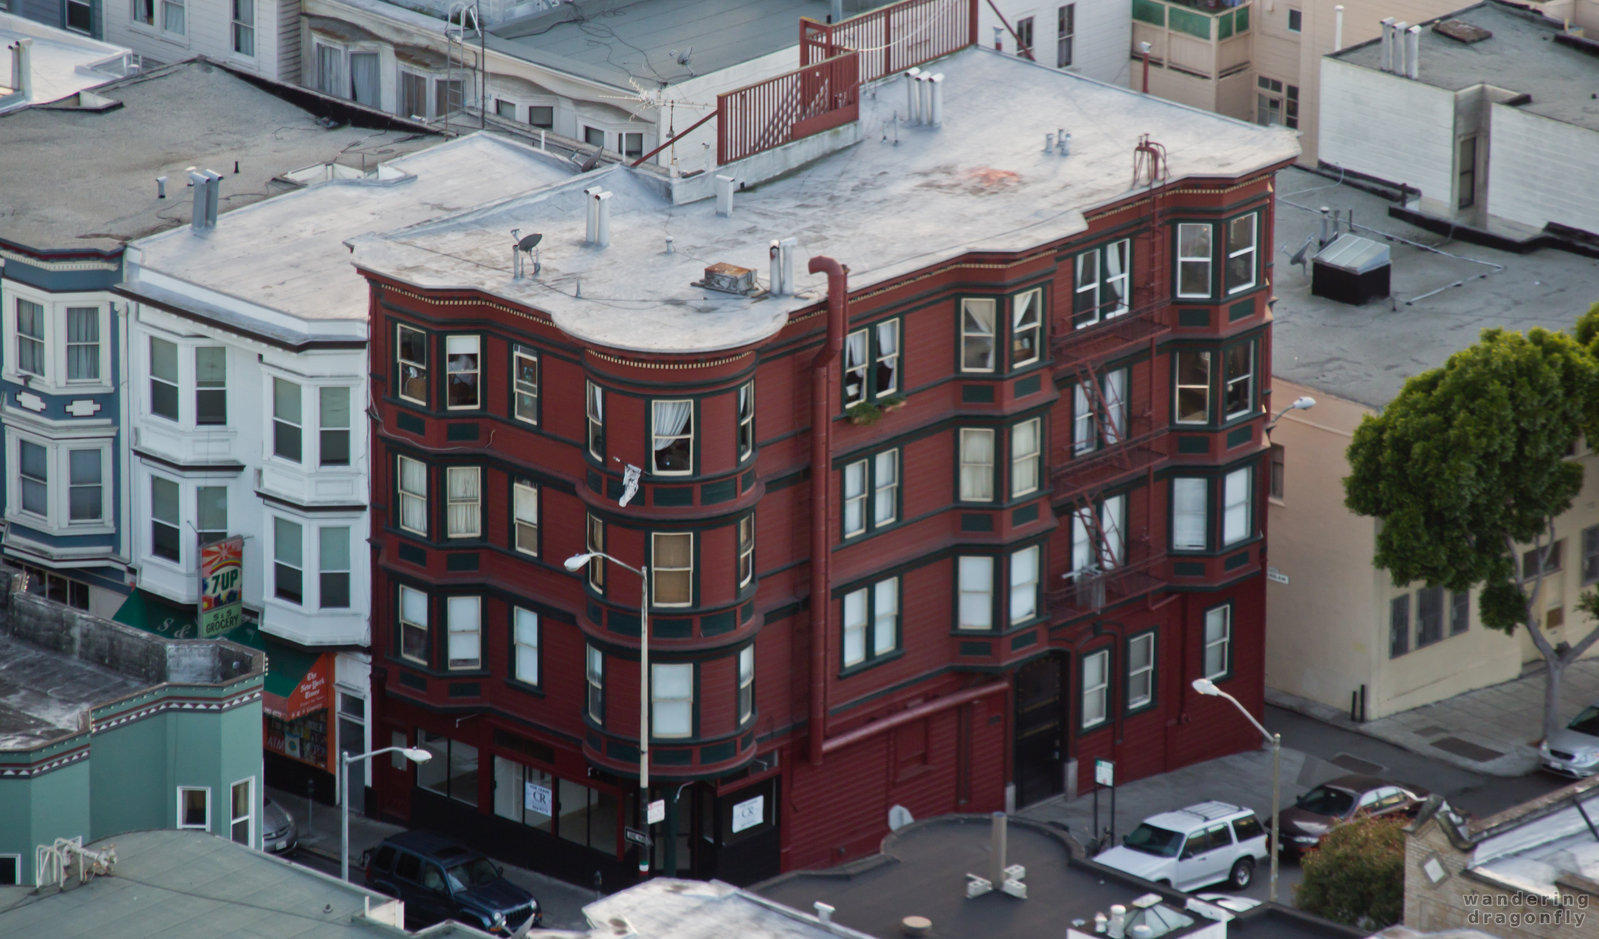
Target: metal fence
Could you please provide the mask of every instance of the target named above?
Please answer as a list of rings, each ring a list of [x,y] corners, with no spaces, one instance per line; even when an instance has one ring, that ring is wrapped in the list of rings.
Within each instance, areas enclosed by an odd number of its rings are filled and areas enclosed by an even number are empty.
[[[801,19],[800,49],[802,66],[828,58],[845,51],[860,53],[860,82],[869,82],[951,53],[975,42],[977,29],[977,0],[907,0],[830,25]]]
[[[718,96],[717,111],[718,142],[717,161],[722,165],[859,119],[859,56],[851,51]]]

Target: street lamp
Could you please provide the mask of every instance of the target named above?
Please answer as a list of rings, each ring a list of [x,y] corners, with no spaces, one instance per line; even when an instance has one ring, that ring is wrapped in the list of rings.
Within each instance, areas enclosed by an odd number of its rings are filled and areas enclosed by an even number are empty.
[[[640,694],[639,817],[642,831],[649,832],[648,814],[649,788],[650,684],[648,608],[650,603],[648,566],[633,567],[603,552],[593,551],[573,555],[563,562],[567,571],[576,572],[595,559],[606,560],[641,576]],[[650,868],[650,845],[640,845],[638,869],[641,876],[647,875]]]
[[[340,801],[342,809],[341,828],[341,880],[348,882],[349,840],[349,801],[348,784],[349,768],[352,763],[367,760],[373,757],[392,752],[400,752],[411,762],[419,764],[428,762],[434,754],[421,748],[392,746],[361,754],[341,753],[340,776]]]
[[[1266,739],[1271,744],[1273,759],[1273,776],[1271,822],[1269,901],[1273,903],[1277,902],[1279,839],[1280,747],[1280,734],[1269,732],[1252,716],[1236,698],[1218,688],[1209,678],[1195,678],[1190,685],[1199,694],[1224,698],[1235,706]],[[1307,398],[1301,398],[1300,401],[1312,400]]]
[[[1299,397],[1289,405],[1277,413],[1267,424],[1264,429],[1268,433],[1287,412],[1293,410],[1307,410],[1315,406],[1317,402],[1313,397],[1307,395]]]

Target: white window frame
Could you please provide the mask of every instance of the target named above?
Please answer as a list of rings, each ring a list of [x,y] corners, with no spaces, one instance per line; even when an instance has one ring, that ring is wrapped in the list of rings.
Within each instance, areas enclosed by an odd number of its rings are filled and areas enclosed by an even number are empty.
[[[151,473],[148,478],[150,483],[146,490],[149,499],[148,506],[150,537],[147,557],[162,562],[182,567],[185,554],[184,547],[185,540],[182,535],[182,485],[179,481]],[[158,482],[176,488],[176,495],[173,502],[177,517],[170,520],[159,518],[155,515],[155,488]],[[162,526],[176,532],[177,558],[168,558],[156,552],[155,545],[156,525]]]
[[[348,100],[351,83],[349,79],[348,47],[340,43],[332,42],[319,35],[313,34],[312,47],[312,61],[315,67],[315,84],[310,87],[324,94]],[[330,52],[338,70],[329,76],[324,68],[326,63],[322,52],[325,48]]]
[[[539,555],[539,487],[530,481],[518,480],[513,485],[512,547],[519,553],[535,556]]]
[[[1211,680],[1228,677],[1231,672],[1230,628],[1231,614],[1231,604],[1227,603],[1205,611],[1204,642],[1202,661],[1203,677]],[[1219,657],[1218,667],[1212,668],[1211,663],[1213,653]]]
[[[482,468],[477,466],[448,466],[446,470],[446,537],[450,539],[479,538],[482,531]],[[461,493],[456,492],[459,486]]]
[[[695,402],[691,399],[656,399],[651,401],[650,430],[650,458],[652,475],[692,475],[695,469],[696,443],[696,429]],[[687,451],[683,466],[673,467],[664,464],[661,459],[662,452],[686,443]],[[671,413],[679,408],[687,409],[683,425],[675,430],[665,428]]]
[[[1035,363],[1042,357],[1041,345],[1043,337],[1043,291],[1041,287],[1019,293],[1011,299],[1011,367],[1015,368]],[[1018,355],[1020,337],[1031,336],[1031,355]]]
[[[351,525],[323,525],[316,527],[317,535],[317,609],[352,610],[354,585]],[[329,566],[329,548],[326,538],[329,533],[343,531],[345,540],[343,566]],[[327,577],[345,577],[345,602],[341,605],[331,605],[328,601]]]
[[[740,650],[738,658],[738,689],[737,700],[738,726],[742,727],[752,718],[754,709],[755,651],[752,643]]]
[[[754,514],[752,510],[737,521],[736,536],[736,545],[738,560],[738,586],[741,590],[753,580],[753,556],[755,548],[755,535]]]
[[[1176,551],[1202,551],[1208,548],[1210,485],[1208,479],[1201,477],[1171,477],[1170,482],[1172,504],[1171,511],[1171,550]]]
[[[539,422],[540,371],[541,363],[538,356],[520,349],[513,352],[513,366],[512,370],[513,388],[512,414],[515,419],[537,426]],[[526,380],[524,373],[525,365],[531,369],[531,381]]]
[[[695,666],[691,663],[651,663],[651,739],[681,739],[693,736],[695,725]]]
[[[185,0],[161,0],[161,20],[160,29],[164,32],[182,36],[187,36],[187,12]],[[176,28],[173,28],[174,10],[176,14]]]
[[[1110,649],[1101,649],[1083,654],[1082,665],[1081,730],[1087,730],[1105,724],[1109,719],[1109,679]]]
[[[398,650],[402,659],[420,664],[425,666],[429,665],[429,655],[431,644],[429,597],[425,592],[407,585],[398,585],[396,607],[400,638]],[[407,630],[420,632],[422,653],[419,657],[406,651]],[[421,615],[420,619],[408,618],[406,609],[408,596],[416,598]]]
[[[230,49],[234,54],[250,58],[255,58],[255,0],[230,0]],[[242,49],[240,41],[241,35],[249,36],[249,50]],[[248,7],[246,18],[241,18],[240,14],[241,6]]]
[[[695,536],[691,531],[651,532],[651,568],[650,573],[651,607],[672,608],[690,607],[694,604],[695,582]],[[661,539],[687,539],[687,566],[667,566],[661,560]],[[664,601],[660,599],[660,588],[666,576],[681,576],[687,581],[687,596],[681,601]]]
[[[1093,248],[1078,254],[1075,260],[1073,287],[1073,328],[1082,328],[1100,322],[1099,303],[1100,280],[1099,248]]]
[[[995,430],[991,428],[976,428],[962,427],[958,433],[959,463],[958,496],[960,502],[981,503],[992,503],[995,498],[994,476],[995,472]],[[986,459],[982,458],[985,445],[982,441],[986,441]]]
[[[755,446],[754,426],[755,414],[755,382],[751,380],[739,386],[737,393],[737,461],[742,463],[754,454]]]
[[[1247,540],[1252,535],[1253,495],[1253,468],[1246,465],[1223,476],[1221,544],[1225,547]]]
[[[997,367],[997,301],[991,298],[968,297],[961,300],[958,363],[960,372],[968,374],[993,374]],[[975,311],[985,308],[988,322],[986,331],[982,327],[981,318]],[[985,363],[981,343],[986,341],[988,345]]]
[[[1127,649],[1127,695],[1126,708],[1130,711],[1145,707],[1154,701],[1156,632],[1151,630],[1129,638]],[[1140,693],[1134,691],[1141,682],[1145,689]],[[1142,657],[1135,653],[1140,647],[1144,650]],[[1137,664],[1140,657],[1144,660],[1142,665]]]
[[[1105,538],[1107,551],[1112,561],[1112,568],[1126,564],[1126,543],[1124,534],[1126,525],[1126,495],[1120,493],[1107,496],[1101,502],[1099,508],[1100,528]]]
[[[889,448],[845,465],[842,471],[842,486],[845,509],[841,517],[844,527],[843,537],[847,539],[861,536],[892,524],[898,520],[898,503],[900,484],[900,453],[898,448]],[[852,511],[859,514],[858,524],[852,527],[849,516]]]
[[[227,346],[207,343],[193,346],[194,376],[193,403],[195,426],[208,427],[226,426],[227,422],[227,369],[228,351]],[[210,353],[212,349],[221,355],[221,380],[206,378],[202,384],[200,362],[202,352]],[[222,401],[221,420],[202,419],[202,395],[206,401],[220,393]]]
[[[31,527],[42,527],[59,534],[100,534],[113,531],[116,526],[110,508],[114,493],[112,485],[112,441],[103,438],[74,436],[55,438],[45,437],[13,423],[6,427],[5,441],[8,464],[12,468],[7,479],[6,518]],[[72,454],[81,451],[99,453],[100,514],[98,518],[73,520],[71,516],[72,480]],[[24,508],[21,450],[23,443],[43,449],[46,476],[40,481],[44,486],[45,514],[39,515]]]
[[[1103,421],[1089,392],[1090,384],[1085,381],[1073,385],[1073,453],[1079,455],[1093,452],[1103,447],[1113,446],[1125,438],[1128,418],[1128,405],[1126,389],[1128,375],[1125,368],[1105,373],[1100,380],[1100,396],[1105,403],[1109,421]]]
[[[176,802],[175,827],[179,830],[196,830],[211,831],[212,801],[210,787],[192,786],[177,786],[176,791]],[[200,825],[185,822],[185,814],[184,795],[189,792],[200,792],[204,793],[205,821]]]
[[[960,631],[992,631],[994,623],[994,609],[995,557],[987,555],[970,555],[957,557],[957,617],[956,628]]]
[[[899,647],[900,588],[898,576],[892,576],[849,592],[843,598],[841,657],[842,667],[848,669],[873,663],[895,652]]]
[[[63,340],[64,352],[63,375],[64,383],[71,386],[85,385],[96,386],[104,383],[104,356],[101,351],[106,344],[103,313],[99,305],[80,305],[64,304],[64,331]],[[72,353],[75,346],[92,346],[94,350],[93,357],[95,376],[72,378]],[[72,339],[72,320],[75,313],[89,313],[95,326],[96,336],[93,342]]]
[[[268,400],[269,428],[268,454],[271,459],[283,460],[298,466],[306,466],[305,399],[305,385],[278,375],[270,375]],[[287,415],[280,415],[278,411],[278,391],[281,386],[295,389],[296,411],[292,419]],[[289,456],[280,452],[280,434],[292,428],[298,456]]]
[[[446,410],[454,411],[465,410],[480,410],[484,407],[482,345],[481,336],[474,334],[449,333],[445,335],[444,352],[446,375],[445,400]],[[472,401],[458,404],[454,401],[457,376],[470,376],[470,382],[462,382],[463,387],[469,383],[472,388]],[[455,361],[457,356],[470,356],[471,366],[456,368]]]
[[[51,293],[8,279],[0,283],[0,299],[4,299],[3,340],[6,350],[0,370],[0,377],[33,390],[54,393],[110,392],[114,389],[111,372],[110,345],[111,334],[106,302],[100,293]],[[96,378],[69,379],[69,312],[91,308],[97,311]],[[19,365],[21,342],[18,317],[23,301],[39,308],[40,337],[27,340],[39,342],[39,372],[23,371]]]
[[[1230,296],[1255,287],[1258,280],[1258,272],[1259,214],[1253,212],[1228,220],[1225,224],[1227,256],[1224,270],[1228,279],[1226,293]],[[1236,259],[1248,258],[1249,276],[1247,280],[1234,284],[1231,279],[1231,269]],[[1238,248],[1233,247],[1232,240],[1235,224],[1248,220],[1248,243]]]
[[[1207,299],[1211,297],[1214,271],[1215,232],[1212,223],[1177,223],[1177,251],[1174,295],[1178,298]],[[1204,269],[1204,290],[1196,292],[1183,290],[1183,271],[1187,268]],[[1203,245],[1188,246],[1186,236],[1189,231],[1194,232],[1194,238],[1204,241]]]
[[[605,458],[604,389],[591,381],[587,381],[586,388],[587,451],[591,457],[603,462]]]
[[[1224,411],[1223,419],[1228,420],[1252,413],[1254,409],[1254,377],[1256,369],[1255,342],[1249,341],[1227,347],[1221,354],[1223,369],[1223,394],[1222,399]],[[1246,366],[1242,373],[1235,376],[1230,371],[1230,355],[1240,348],[1245,350],[1245,360]],[[1231,404],[1234,388],[1240,384],[1243,389],[1241,406],[1233,410]]]
[[[229,828],[228,837],[236,842],[254,848],[259,847],[257,833],[256,792],[256,779],[252,776],[233,782],[228,788],[229,804]],[[248,809],[244,816],[233,815],[236,791],[241,785],[245,787]],[[246,826],[246,840],[240,843],[235,835],[235,829],[242,822]]]
[[[1174,393],[1172,418],[1174,423],[1197,425],[1209,423],[1210,418],[1215,352],[1209,349],[1178,349],[1173,354],[1173,375]],[[1185,391],[1191,392],[1202,391],[1204,404],[1199,417],[1184,417],[1183,398]],[[1202,384],[1184,381],[1183,363],[1191,355],[1204,366],[1204,380]]]
[[[1041,487],[1042,465],[1042,418],[1034,418],[1014,424],[1009,431],[1010,455],[1010,498],[1018,498],[1037,492]]]
[[[52,449],[49,443],[18,436],[15,445],[16,454],[11,465],[16,466],[16,496],[14,503],[19,514],[39,519],[49,526],[54,512],[52,507],[51,478],[59,475],[53,469]],[[31,448],[38,451],[44,467],[42,478],[28,473],[25,469],[24,448]],[[28,507],[27,493],[29,484],[42,488],[42,513]]]
[[[482,669],[482,597],[474,595],[448,595],[446,599],[446,668],[452,671],[469,671]],[[463,654],[469,650],[471,655]]]
[[[401,400],[421,405],[425,407],[429,405],[431,386],[430,364],[427,360],[419,362],[405,358],[404,353],[406,334],[411,333],[418,335],[421,339],[424,355],[431,359],[431,337],[425,331],[403,323],[396,323],[395,356],[396,370],[400,373],[396,394]],[[417,398],[406,393],[406,386],[414,378],[419,378],[422,384],[423,397]],[[404,372],[408,368],[419,373],[415,376],[409,376]]]
[[[511,676],[512,680],[535,687],[539,686],[541,665],[540,654],[540,618],[536,611],[515,605],[512,609],[512,649]]]
[[[272,599],[304,608],[308,606],[305,571],[305,524],[298,520],[275,515],[271,517],[273,577]],[[284,596],[280,582],[282,578],[282,567],[293,571],[299,581],[299,598]],[[298,566],[283,557],[282,550],[286,543],[283,526],[292,526],[294,529]]]
[[[588,717],[598,725],[604,727],[604,657],[602,651],[590,644],[586,646],[586,666],[585,673],[587,690],[585,706]]]
[[[149,336],[145,348],[147,359],[147,373],[150,381],[147,405],[152,416],[175,422],[181,423],[182,412],[181,403],[181,369],[179,347],[176,342],[159,336]],[[172,348],[173,374],[169,377],[156,374],[154,363],[157,342]],[[155,391],[158,384],[164,389],[170,388],[174,413],[169,415],[155,409]]]
[[[1013,627],[1037,618],[1041,612],[1041,605],[1039,596],[1042,576],[1042,550],[1040,545],[1031,545],[1012,552],[1008,560],[1009,591],[1007,625]]]
[[[350,467],[356,463],[356,438],[352,429],[355,393],[350,387],[341,385],[321,385],[316,387],[317,395],[317,430],[314,439],[317,452],[317,466],[322,467]],[[343,434],[345,458],[342,462],[329,462],[327,454],[331,448],[327,446],[330,434]],[[330,404],[336,411],[337,403],[329,401],[330,393],[344,392],[345,396],[343,425],[335,424],[329,416]]]
[[[419,118],[430,119],[435,116],[432,112],[434,96],[432,90],[431,76],[424,71],[399,66],[395,89],[396,99],[396,114],[402,118]],[[412,104],[420,103],[420,109],[405,107],[405,86],[408,78],[421,81],[421,101]]]
[[[1075,3],[1060,5],[1057,9],[1057,68],[1064,69],[1070,68],[1075,63],[1073,58],[1075,29]]]
[[[402,531],[406,531],[424,538],[428,537],[429,518],[428,478],[429,466],[422,461],[402,455],[397,455],[396,490],[399,496],[398,526]],[[407,488],[407,465],[421,469],[421,487],[420,492]],[[407,524],[408,508],[420,511],[421,528]]]

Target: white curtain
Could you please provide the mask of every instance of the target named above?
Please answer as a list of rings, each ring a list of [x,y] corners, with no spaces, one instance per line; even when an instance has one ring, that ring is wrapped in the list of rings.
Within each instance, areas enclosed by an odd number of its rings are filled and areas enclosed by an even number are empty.
[[[480,626],[480,598],[473,596],[452,596],[447,599],[448,639],[448,663],[450,667],[478,667],[481,657]]]
[[[1205,480],[1197,478],[1174,478],[1171,482],[1172,492],[1173,532],[1172,547],[1179,549],[1202,549],[1206,547],[1205,529],[1206,525],[1207,484]]]
[[[68,335],[67,339],[68,373],[69,380],[93,380],[99,378],[100,348],[100,312],[98,307],[67,308]],[[201,375],[202,380],[207,376]]]
[[[1082,513],[1083,509],[1074,510],[1072,525],[1072,573],[1077,574],[1091,568],[1097,567],[1090,531]]]
[[[844,533],[847,535],[863,531],[865,527],[865,495],[866,465],[864,461],[847,464],[844,471]]]
[[[401,603],[401,616],[406,622],[414,624],[426,629],[428,622],[428,616],[427,595],[421,591],[403,586],[400,591]]]
[[[993,497],[994,436],[992,429],[962,429],[960,436],[961,448],[961,497],[963,501],[991,501]]]
[[[353,52],[350,56],[351,81],[353,96],[356,103],[375,108],[381,107],[379,66],[380,60],[379,54],[374,52]]]
[[[875,378],[875,390],[877,394],[886,394],[897,390],[898,334],[898,322],[890,321],[876,325],[875,329],[877,345],[877,362]]]
[[[1037,489],[1039,482],[1039,421],[1034,419],[1016,425],[1011,432],[1012,477],[1011,484],[1011,495],[1018,496]]]
[[[163,21],[163,29],[168,32],[180,35],[186,34],[185,16],[185,3],[168,0],[163,5],[164,16]]]
[[[1231,544],[1249,536],[1250,471],[1246,468],[1228,474],[1224,481],[1223,544]]]
[[[515,611],[514,630],[515,662],[515,676],[517,680],[536,685],[539,680],[539,659],[538,654],[539,642],[538,619],[537,613],[518,607]]]
[[[962,629],[991,629],[992,620],[993,558],[984,556],[959,557],[958,570],[959,594],[959,616],[958,627]]]
[[[406,459],[400,459],[402,498],[401,496],[402,527],[414,531],[427,532],[427,485],[425,465],[417,461]]]
[[[653,709],[652,734],[663,737],[685,737],[691,735],[693,728],[693,666],[689,664],[653,664],[651,668]]]
[[[453,535],[474,535],[479,532],[480,502],[479,493],[480,473],[477,467],[451,467],[448,473],[449,533]]]
[[[344,97],[343,69],[344,51],[337,47],[316,43],[317,68],[317,90],[325,94]]]
[[[692,401],[657,401],[653,403],[654,413],[655,450],[659,451],[671,446],[685,431],[692,413]]]
[[[874,509],[874,524],[880,525],[893,521],[897,513],[897,499],[898,473],[897,450],[889,450],[878,454],[875,458],[873,511]]]
[[[1127,312],[1126,257],[1128,242],[1122,241],[1108,246],[1105,251],[1105,288],[1106,292],[1105,305],[1107,318],[1121,315]]]
[[[1122,532],[1123,518],[1125,506],[1125,496],[1117,495],[1106,498],[1100,507],[1100,524],[1105,542],[1105,554],[1108,559],[1107,566],[1116,566],[1124,562],[1124,542]]]
[[[1078,454],[1086,453],[1095,449],[1095,423],[1088,383],[1080,382],[1074,388],[1074,452]]]
[[[991,300],[965,300],[963,304],[963,342],[962,369],[969,371],[990,371],[994,365],[995,302]]]
[[[845,349],[845,403],[849,404],[864,400],[866,365],[868,340],[867,333],[863,330],[849,334],[846,338]]]
[[[1010,583],[1009,620],[1012,625],[1033,617],[1037,611],[1039,547],[1033,546],[1014,553],[1010,560]]]

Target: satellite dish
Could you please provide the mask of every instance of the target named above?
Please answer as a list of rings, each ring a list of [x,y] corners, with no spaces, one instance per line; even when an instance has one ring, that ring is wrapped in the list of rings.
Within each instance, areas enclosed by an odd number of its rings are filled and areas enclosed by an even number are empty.
[[[519,240],[517,245],[518,249],[525,252],[529,252],[541,242],[543,236],[542,233],[534,233]]]
[[[890,808],[888,818],[889,826],[892,831],[897,831],[915,821],[912,814],[905,806],[896,804]]]
[[[601,147],[596,147],[593,153],[583,158],[579,163],[581,172],[586,172],[595,168],[600,161],[603,150]],[[574,159],[577,159],[577,155],[574,155]]]
[[[677,63],[682,66],[688,66],[691,59],[692,51],[692,44],[679,53],[674,50],[670,53],[676,58]]]

